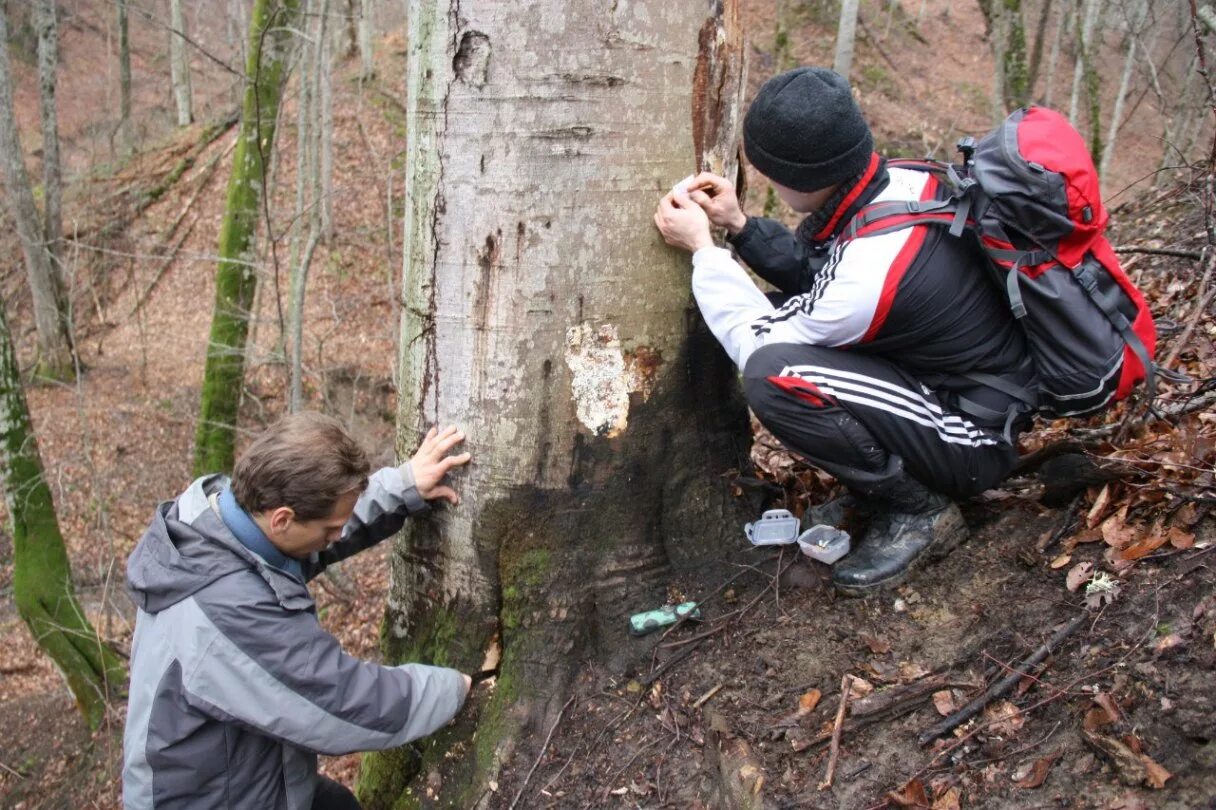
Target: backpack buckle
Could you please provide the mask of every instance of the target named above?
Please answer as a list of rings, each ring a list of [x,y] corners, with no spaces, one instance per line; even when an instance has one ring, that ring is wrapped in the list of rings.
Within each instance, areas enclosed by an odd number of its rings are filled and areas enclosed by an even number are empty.
[[[964,165],[971,164],[976,145],[975,137],[967,136],[958,141],[956,145],[957,150],[962,154]]]

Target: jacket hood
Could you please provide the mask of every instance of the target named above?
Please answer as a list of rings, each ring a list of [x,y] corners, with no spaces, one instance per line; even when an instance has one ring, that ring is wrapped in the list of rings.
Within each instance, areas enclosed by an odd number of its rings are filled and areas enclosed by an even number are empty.
[[[218,579],[242,571],[257,571],[267,582],[285,608],[308,608],[312,600],[303,584],[269,566],[240,543],[210,506],[209,497],[219,492],[229,484],[226,476],[214,475],[196,479],[176,500],[158,505],[151,523],[127,562],[128,587],[133,600],[144,612],[155,613],[187,598]]]

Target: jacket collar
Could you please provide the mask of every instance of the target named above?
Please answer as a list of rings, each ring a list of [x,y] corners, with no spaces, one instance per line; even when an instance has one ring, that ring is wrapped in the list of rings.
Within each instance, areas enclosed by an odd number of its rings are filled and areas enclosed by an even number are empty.
[[[876,153],[872,153],[870,160],[863,172],[851,181],[843,184],[821,209],[808,215],[798,226],[796,234],[800,241],[809,245],[821,244],[837,236],[857,212],[875,198],[886,186],[889,180],[885,160]]]
[[[238,503],[230,488],[226,488],[219,493],[218,504],[223,522],[235,537],[239,541],[248,549],[272,566],[303,580],[302,568],[300,562],[288,556],[273,545],[255,521]]]

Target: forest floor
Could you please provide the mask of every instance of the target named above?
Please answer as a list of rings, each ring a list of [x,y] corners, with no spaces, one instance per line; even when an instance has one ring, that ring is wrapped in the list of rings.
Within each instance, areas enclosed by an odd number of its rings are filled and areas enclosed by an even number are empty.
[[[626,673],[587,668],[572,700],[535,746],[506,764],[487,803],[494,807],[1114,807],[1216,807],[1216,530],[1212,519],[1213,419],[1210,406],[1169,423],[1142,424],[1123,406],[1089,423],[1045,423],[1022,439],[1027,462],[1007,484],[964,505],[972,540],[892,592],[862,600],[835,599],[823,568],[788,550],[751,550],[742,536],[721,581],[671,582],[672,590],[702,602],[703,621],[637,641],[640,665]],[[155,504],[185,487],[211,303],[213,258],[234,131],[204,144],[197,126],[161,137],[152,131],[135,159],[108,161],[81,145],[67,206],[75,221],[77,334],[87,372],[76,386],[34,386],[27,392],[82,600],[94,623],[123,651],[129,645],[132,611],[122,592],[123,566]],[[383,462],[392,457],[397,317],[392,290],[400,265],[403,37],[398,31],[379,42],[378,79],[360,84],[347,62],[335,84],[335,238],[318,250],[309,292],[308,394],[312,405],[343,414]],[[975,8],[930,1],[919,24],[884,3],[865,4],[855,81],[882,148],[945,157],[956,136],[987,129],[989,60]],[[11,605],[11,541],[1,537],[0,559],[0,808],[117,808],[123,705],[96,735],[86,730],[51,665],[37,650]],[[1214,377],[1216,324],[1199,302],[1216,280],[1202,279],[1196,259],[1128,253],[1125,264],[1148,294],[1164,337],[1159,359],[1181,342],[1177,365],[1203,381]],[[294,114],[289,100],[276,148],[280,175],[270,210],[279,265],[263,286],[242,421],[251,432],[283,411],[284,378],[274,278],[284,287],[294,165]],[[1133,157],[1117,163],[1110,184],[1116,244],[1198,251],[1207,243],[1200,184],[1117,192],[1147,168]],[[387,545],[345,563],[314,586],[322,621],[353,655],[375,659],[387,582]],[[73,136],[84,140],[105,71],[86,57],[106,14],[87,5],[63,36],[74,81],[59,97],[76,99]],[[761,438],[754,453],[759,475],[785,491],[784,504],[798,513],[831,493],[830,481],[773,451]],[[753,88],[778,69],[772,3],[748,2]],[[831,52],[832,26],[808,5],[791,22],[790,58],[813,64]],[[1012,672],[1016,685],[956,730],[920,746],[918,735]],[[832,729],[849,675],[849,698],[832,785],[824,788]],[[1133,118],[1122,138],[1130,156],[1151,143],[1155,125]],[[359,757],[324,758],[324,771],[353,784]],[[0,280],[7,301],[22,301],[20,267],[12,258]],[[1064,625],[1071,631],[1040,664],[1022,663]],[[1085,594],[1094,572],[1113,574],[1115,589]],[[150,204],[141,195],[185,165],[180,177]],[[1165,407],[1183,407],[1189,394],[1166,388]],[[751,183],[749,210],[764,206],[763,186]],[[220,116],[227,96],[214,86],[208,96]],[[12,321],[30,322],[18,303]]]

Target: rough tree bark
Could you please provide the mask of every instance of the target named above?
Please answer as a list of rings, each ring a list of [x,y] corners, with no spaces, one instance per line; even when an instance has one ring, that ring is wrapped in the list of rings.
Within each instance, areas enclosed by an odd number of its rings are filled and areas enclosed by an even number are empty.
[[[833,66],[833,70],[848,79],[854,52],[855,36],[859,6],[859,0],[842,0]]]
[[[40,116],[43,152],[43,235],[52,263],[52,271],[62,278],[62,182],[56,100],[56,77],[58,58],[58,39],[55,0],[39,0],[35,17],[38,39],[38,59],[40,94]]]
[[[170,0],[169,58],[172,90],[175,102],[178,126],[187,126],[193,122],[191,81],[185,36],[187,32],[182,0]]]
[[[1044,46],[1047,34],[1048,25],[1053,7],[1053,0],[1042,0],[1033,44],[1027,72],[1027,83],[1029,92],[1033,93],[1039,78]],[[1059,25],[1063,24],[1061,19]]]
[[[3,305],[0,305],[0,484],[4,492],[13,544],[13,593],[18,610],[40,648],[53,660],[91,729],[98,729],[105,716],[108,697],[119,693],[126,676],[119,657],[102,642],[74,597],[69,563],[49,488],[44,477],[36,437],[31,423]]]
[[[997,65],[997,92],[998,104],[1001,108],[998,120],[1007,112],[1028,103],[1030,93],[1024,20],[1021,0],[996,0],[993,9],[995,20],[993,40]]]
[[[268,162],[273,147],[277,116],[298,7],[297,0],[257,0],[251,13],[246,80],[241,126],[235,150],[219,240],[215,306],[208,345],[195,446],[194,469],[197,474],[230,470],[234,460],[236,420],[243,382],[250,313],[256,288],[255,241]]]
[[[488,645],[502,645],[501,674],[492,693],[482,691],[461,721],[420,748],[365,756],[358,792],[369,810],[395,803],[473,807],[508,758],[531,756],[563,705],[579,664],[591,657],[620,668],[648,647],[627,637],[627,615],[665,602],[667,586],[696,570],[718,566],[725,548],[738,545],[740,506],[725,486],[724,472],[745,465],[750,436],[734,370],[702,323],[690,299],[688,257],[665,248],[652,226],[658,194],[700,166],[733,175],[743,78],[737,3],[699,0],[648,0],[606,8],[593,0],[547,0],[522,6],[507,0],[434,0],[410,8],[407,80],[407,209],[403,233],[405,264],[398,424],[400,453],[411,452],[427,425],[456,423],[464,427],[474,462],[461,477],[462,505],[413,524],[393,556],[393,581],[383,637],[388,660],[424,660],[476,671]],[[404,791],[418,770],[442,777],[439,791]]]
[[[13,216],[24,259],[31,294],[38,340],[38,356],[35,374],[52,379],[72,379],[75,375],[64,293],[54,264],[46,245],[41,221],[35,203],[14,114],[12,77],[8,52],[8,29],[6,12],[0,6],[0,153],[8,203]]]
[[[1080,23],[1076,30],[1077,36],[1076,46],[1077,50],[1069,109],[1069,120],[1077,127],[1082,90],[1087,90],[1090,83],[1089,76],[1096,72],[1092,62],[1092,44],[1095,39],[1096,30],[1102,9],[1102,0],[1084,0],[1082,10],[1078,12]]]

